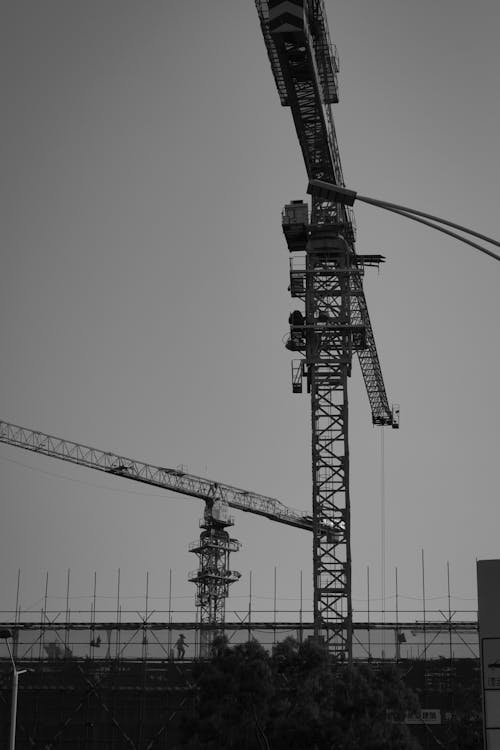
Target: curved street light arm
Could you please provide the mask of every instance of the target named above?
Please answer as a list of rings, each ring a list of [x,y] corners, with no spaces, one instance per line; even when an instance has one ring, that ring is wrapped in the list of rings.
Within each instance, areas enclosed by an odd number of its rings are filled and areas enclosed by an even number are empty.
[[[363,202],[382,208],[402,213],[410,218],[410,214],[432,220],[466,233],[490,243],[500,248],[500,242],[485,235],[458,224],[434,215],[423,212],[412,208],[357,194],[356,199]],[[453,234],[451,236],[457,237],[457,235]],[[435,225],[429,224],[435,228]],[[493,254],[493,257],[499,257]],[[476,244],[472,246],[478,247]]]
[[[432,222],[415,215],[414,214],[396,207],[390,207],[389,204],[385,204],[380,206],[380,207],[397,214],[425,225],[450,236],[466,244],[495,259],[500,261],[500,255],[454,232],[452,232]]]
[[[460,235],[445,229],[439,224],[448,226],[487,242],[500,248],[500,242],[492,238],[468,228],[440,217],[405,206],[366,196],[360,195],[354,190],[332,183],[328,183],[321,180],[311,179],[306,192],[317,197],[351,206],[357,200],[392,212],[426,225],[473,247],[483,253],[495,259],[500,261],[500,255],[469,240]]]

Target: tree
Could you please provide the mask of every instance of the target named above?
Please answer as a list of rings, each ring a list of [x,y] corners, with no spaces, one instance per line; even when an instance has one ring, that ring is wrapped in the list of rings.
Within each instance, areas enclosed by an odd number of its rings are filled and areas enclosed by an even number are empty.
[[[480,682],[478,681],[470,685],[455,685],[453,692],[453,709],[449,720],[446,725],[446,737],[447,747],[452,747],[456,750],[483,750],[483,724]]]
[[[236,748],[240,750],[269,750],[264,730],[269,720],[269,709],[274,693],[274,685],[269,655],[255,640],[229,648],[225,639],[217,639],[213,647],[214,655],[210,663],[199,663],[195,671],[198,692],[194,714],[188,718],[183,727],[185,747],[221,750]]]
[[[276,647],[272,660],[276,674],[281,676],[286,687],[280,691],[280,698],[270,735],[272,748],[294,750],[313,748],[320,750],[345,750],[356,748],[371,750],[418,748],[403,720],[406,711],[414,711],[417,707],[416,696],[404,686],[397,671],[389,666],[376,671],[366,664],[345,665],[333,662],[324,646],[310,642],[300,644],[290,639]]]
[[[184,726],[184,747],[193,749],[288,750],[407,750],[418,747],[403,722],[404,714],[417,708],[416,699],[404,685],[396,669],[384,668],[377,671],[365,664],[351,666],[335,663],[323,645],[310,641],[300,644],[291,638],[276,646],[271,656],[255,641],[229,648],[227,642],[218,641],[212,662],[198,665],[197,674],[198,697],[193,714]]]

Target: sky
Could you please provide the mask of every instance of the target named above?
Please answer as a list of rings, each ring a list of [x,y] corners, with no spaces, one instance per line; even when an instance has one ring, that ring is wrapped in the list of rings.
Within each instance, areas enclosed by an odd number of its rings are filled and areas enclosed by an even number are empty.
[[[283,345],[289,311],[297,304],[288,297],[288,254],[280,226],[281,207],[290,200],[305,198],[307,179],[289,109],[281,108],[252,0],[172,2],[119,0],[4,0],[0,49],[3,107],[1,131],[0,419],[162,466],[173,467],[276,497],[293,508],[311,508],[310,418],[308,397],[291,394],[290,354]],[[476,610],[475,559],[500,556],[498,493],[499,382],[498,307],[499,263],[451,239],[371,206],[356,207],[359,253],[382,252],[388,260],[379,272],[367,269],[365,291],[389,398],[401,406],[401,430],[385,430],[383,471],[380,429],[373,428],[358,363],[349,382],[353,577],[353,600],[358,619],[366,619],[368,569],[372,608],[394,609],[396,568],[401,619],[421,619],[423,549],[427,615],[438,620],[447,608],[447,562],[453,610]],[[330,31],[340,55],[340,101],[333,110],[346,184],[364,194],[416,207],[499,237],[500,113],[498,45],[500,6],[494,1],[325,0]],[[120,572],[120,604],[133,620],[144,607],[147,575],[150,607],[165,611],[169,597],[179,620],[193,610],[193,587],[186,575],[198,565],[187,545],[198,538],[202,503],[0,445],[0,612],[14,610],[20,569],[19,605],[27,618],[43,606],[47,579],[47,609],[65,610],[69,569],[72,619],[88,617],[96,572],[98,608],[116,610],[118,568]],[[243,574],[228,603],[228,620],[248,608],[250,581],[255,619],[272,619],[273,601],[286,619],[298,619],[301,597],[304,611],[312,606],[312,539],[308,533],[236,511],[232,535],[243,544],[232,565]],[[382,481],[385,485],[385,552],[381,550]]]

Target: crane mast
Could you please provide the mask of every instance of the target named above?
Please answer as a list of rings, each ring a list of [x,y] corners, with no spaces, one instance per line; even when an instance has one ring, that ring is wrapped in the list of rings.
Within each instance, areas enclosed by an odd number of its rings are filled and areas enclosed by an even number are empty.
[[[324,639],[330,650],[338,659],[352,659],[351,529],[349,478],[348,398],[347,382],[351,372],[353,352],[358,355],[369,399],[374,424],[398,426],[397,415],[389,406],[363,289],[362,278],[365,266],[376,265],[384,260],[382,256],[358,256],[355,251],[355,231],[353,215],[350,207],[332,202],[321,191],[312,189],[311,214],[305,202],[295,201],[286,205],[282,217],[282,227],[290,254],[290,293],[304,304],[304,312],[295,309],[290,316],[290,336],[286,347],[302,354],[302,358],[292,362],[292,389],[299,394],[305,381],[311,400],[312,449],[314,629],[316,637]],[[345,185],[330,105],[338,102],[338,58],[330,39],[323,0],[255,0],[262,31],[282,106],[290,107],[309,180]],[[329,525],[334,529],[334,535],[323,533]]]

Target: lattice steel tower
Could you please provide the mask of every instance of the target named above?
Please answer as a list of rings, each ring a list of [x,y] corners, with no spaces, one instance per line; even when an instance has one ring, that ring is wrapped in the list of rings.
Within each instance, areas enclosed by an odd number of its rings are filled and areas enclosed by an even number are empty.
[[[230,537],[226,529],[234,524],[229,512],[230,508],[261,516],[278,523],[313,532],[313,523],[310,512],[290,508],[275,498],[163,466],[157,466],[132,458],[106,451],[0,420],[0,442],[12,446],[116,476],[125,479],[146,484],[202,500],[205,504],[204,518],[199,522],[202,529],[199,540],[191,544],[190,549],[199,557],[199,568],[190,573],[190,580],[196,584],[196,603],[200,611],[199,620],[201,627],[201,654],[208,657],[213,637],[224,628],[225,605],[231,583],[239,579],[240,574],[230,568],[230,554],[240,548],[239,541]]]
[[[225,618],[225,605],[229,592],[229,586],[241,577],[239,572],[230,569],[230,554],[239,550],[241,544],[235,539],[231,538],[225,528],[234,525],[233,518],[227,513],[228,507],[220,502],[206,503],[204,516],[199,523],[202,530],[199,541],[193,542],[188,549],[199,557],[199,568],[189,574],[189,580],[196,584],[196,605],[199,609],[200,619],[200,657],[209,656],[211,644],[216,636],[223,633]]]
[[[377,265],[385,259],[381,257],[355,254],[353,218],[349,208],[329,201],[326,193],[316,189],[312,191],[311,218],[306,203],[296,201],[285,206],[283,217],[283,230],[292,256],[290,266],[290,293],[304,303],[304,312],[295,309],[290,316],[290,337],[286,346],[305,355],[292,363],[293,392],[301,392],[304,380],[311,398],[313,499],[313,571],[315,636],[325,639],[331,652],[341,659],[352,659],[352,621],[348,417],[347,380],[351,373],[353,351],[358,354],[370,402],[374,424],[398,426],[398,414],[389,407],[363,290],[362,277],[365,265]],[[290,107],[309,179],[344,185],[339,152],[330,105],[338,101],[337,77],[338,59],[330,41],[323,0],[256,0],[262,30],[281,103]]]

